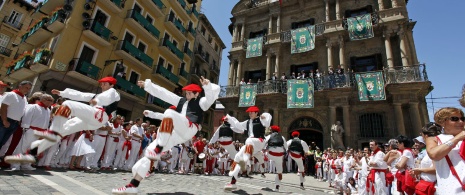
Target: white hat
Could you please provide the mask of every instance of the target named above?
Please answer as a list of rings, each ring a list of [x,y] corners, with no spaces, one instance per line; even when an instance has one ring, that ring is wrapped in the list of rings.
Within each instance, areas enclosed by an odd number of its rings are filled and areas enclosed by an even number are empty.
[[[425,144],[424,140],[422,136],[417,136],[419,137],[414,138],[414,142],[416,140],[418,142]]]

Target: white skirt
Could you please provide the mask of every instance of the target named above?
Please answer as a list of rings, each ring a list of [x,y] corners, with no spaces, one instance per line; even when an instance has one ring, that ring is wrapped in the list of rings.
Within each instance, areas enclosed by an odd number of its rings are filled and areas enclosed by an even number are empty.
[[[78,156],[85,155],[91,153],[95,153],[95,151],[93,147],[92,146],[92,142],[90,142],[90,140],[85,138],[85,134],[82,134],[78,139],[74,145],[73,149],[71,153],[72,156]]]

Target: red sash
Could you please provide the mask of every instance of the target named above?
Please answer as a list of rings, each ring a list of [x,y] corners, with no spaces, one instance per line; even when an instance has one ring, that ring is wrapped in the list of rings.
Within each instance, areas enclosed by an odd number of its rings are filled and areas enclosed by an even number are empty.
[[[34,130],[41,131],[47,131],[47,129],[37,128],[39,127],[30,126],[29,128]]]
[[[290,152],[290,155],[295,158],[301,158],[303,157],[299,154],[296,154],[292,152]]]
[[[229,145],[233,143],[233,141],[220,141],[218,142],[222,145]]]
[[[130,151],[132,147],[131,142],[130,140],[126,140],[123,145],[122,149],[124,152],[125,147],[127,147],[126,156],[125,154],[125,159],[127,160],[129,156],[129,151]]]
[[[268,151],[269,154],[273,156],[279,156],[277,157],[282,156],[285,154],[282,152],[278,152]]]
[[[375,188],[374,186],[375,182],[375,176],[376,172],[380,172],[378,173],[384,172],[386,174],[388,171],[385,169],[371,169],[369,174],[367,178],[366,188],[367,192],[370,192],[370,189],[375,195]],[[386,183],[386,188],[387,186],[387,181]],[[370,183],[371,185],[371,190],[370,187]]]

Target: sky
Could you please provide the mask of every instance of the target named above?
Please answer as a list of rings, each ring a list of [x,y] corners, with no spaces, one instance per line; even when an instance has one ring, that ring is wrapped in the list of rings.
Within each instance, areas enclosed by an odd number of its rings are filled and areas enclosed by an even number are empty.
[[[407,7],[410,19],[417,22],[413,30],[415,43],[419,62],[425,64],[429,79],[432,83],[434,89],[426,98],[429,115],[431,122],[435,111],[442,107],[450,106],[460,108],[457,97],[461,96],[462,85],[465,84],[465,79],[464,74],[460,71],[465,71],[465,60],[461,59],[465,56],[465,26],[463,13],[465,5],[465,1],[449,0],[434,1],[414,0],[409,0]],[[231,43],[232,37],[228,30],[228,26],[230,22],[232,8],[239,1],[235,0],[203,0],[201,10],[207,17],[227,47],[223,52],[219,84],[222,86],[227,85],[227,77],[229,69],[229,64],[228,53],[231,47]]]

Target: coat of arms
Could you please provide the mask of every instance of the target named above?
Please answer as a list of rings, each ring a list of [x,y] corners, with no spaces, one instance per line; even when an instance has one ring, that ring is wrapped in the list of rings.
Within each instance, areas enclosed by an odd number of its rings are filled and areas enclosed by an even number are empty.
[[[296,93],[296,97],[299,99],[303,98],[304,94],[304,92],[303,88],[297,88]]]
[[[300,43],[301,44],[305,44],[306,43],[306,39],[305,35],[301,35],[299,39]]]
[[[247,93],[246,91],[245,98],[248,99],[249,99],[251,95],[252,94],[248,91]]]
[[[366,86],[368,91],[372,91],[374,89],[374,85],[373,81],[368,81],[367,83],[366,81]]]

